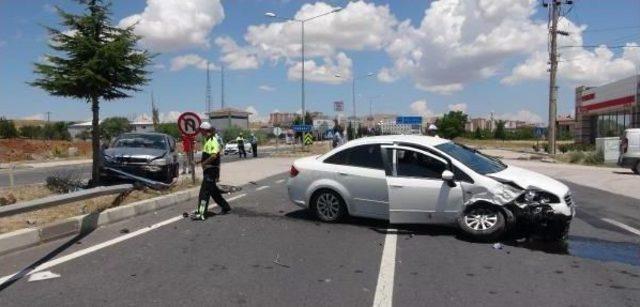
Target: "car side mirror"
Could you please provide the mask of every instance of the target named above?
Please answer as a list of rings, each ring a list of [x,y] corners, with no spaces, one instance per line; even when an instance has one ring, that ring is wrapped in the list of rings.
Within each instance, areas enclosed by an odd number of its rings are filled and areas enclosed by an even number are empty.
[[[454,174],[449,170],[445,170],[444,172],[443,170],[442,176],[441,174],[443,180],[446,181],[453,181],[454,177]]]

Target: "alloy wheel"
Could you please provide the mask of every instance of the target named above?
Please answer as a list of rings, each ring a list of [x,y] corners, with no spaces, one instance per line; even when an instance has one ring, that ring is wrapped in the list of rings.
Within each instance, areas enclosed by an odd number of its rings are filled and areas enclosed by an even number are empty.
[[[325,220],[334,220],[339,217],[340,203],[339,199],[335,195],[331,193],[325,192],[318,196],[316,203],[317,211]]]

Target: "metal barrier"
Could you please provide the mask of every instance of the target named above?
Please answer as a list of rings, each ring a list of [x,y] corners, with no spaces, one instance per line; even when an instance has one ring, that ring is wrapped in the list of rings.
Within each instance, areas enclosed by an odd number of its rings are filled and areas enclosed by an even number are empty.
[[[92,198],[107,195],[125,192],[134,188],[133,184],[121,184],[119,185],[98,187],[60,195],[51,196],[43,198],[0,207],[0,217],[12,215],[46,208],[68,203]]]

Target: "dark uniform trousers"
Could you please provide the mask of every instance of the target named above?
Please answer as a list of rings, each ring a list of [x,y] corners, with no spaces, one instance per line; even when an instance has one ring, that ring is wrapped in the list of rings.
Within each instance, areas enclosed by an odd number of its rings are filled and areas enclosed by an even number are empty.
[[[212,198],[225,212],[231,209],[229,205],[226,200],[222,197],[221,192],[218,187],[216,181],[219,175],[219,169],[220,171],[219,165],[206,168],[203,172],[203,179],[200,190],[199,195],[199,201],[206,201],[205,212],[207,212],[208,207],[209,203],[209,199]]]

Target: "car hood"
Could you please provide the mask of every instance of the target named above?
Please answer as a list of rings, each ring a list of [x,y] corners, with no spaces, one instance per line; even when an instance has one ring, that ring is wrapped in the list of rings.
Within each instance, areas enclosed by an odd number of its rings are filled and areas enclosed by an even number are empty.
[[[130,157],[145,158],[149,160],[161,157],[165,155],[167,151],[162,149],[144,148],[126,148],[109,148],[104,151],[105,155],[112,157]]]
[[[549,192],[561,198],[569,192],[569,188],[564,184],[550,177],[522,168],[513,166],[509,166],[505,169],[496,173],[487,174],[487,176],[502,182],[508,181],[512,182],[521,187],[527,189],[535,189]]]

